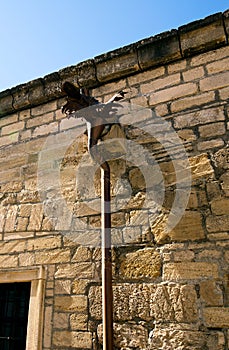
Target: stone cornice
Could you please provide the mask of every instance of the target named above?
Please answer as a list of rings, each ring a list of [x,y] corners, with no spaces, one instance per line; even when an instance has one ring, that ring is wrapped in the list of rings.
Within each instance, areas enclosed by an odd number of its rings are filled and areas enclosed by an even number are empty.
[[[65,68],[59,71],[29,82],[4,91],[0,93],[0,117],[9,114],[25,109],[36,106],[63,96],[61,89],[63,81],[68,80],[73,82],[80,87],[94,88],[102,84],[117,80],[147,69],[169,63],[184,58],[193,56],[199,53],[206,52],[224,46],[228,45],[229,29],[229,9],[223,13],[218,13],[205,18],[180,27],[176,30],[172,30],[137,42],[132,44],[87,60],[76,65]]]

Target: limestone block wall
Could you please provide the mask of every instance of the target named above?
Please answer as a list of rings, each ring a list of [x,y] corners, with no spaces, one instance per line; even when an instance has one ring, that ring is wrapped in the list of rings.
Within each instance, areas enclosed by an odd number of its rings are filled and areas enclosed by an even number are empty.
[[[108,136],[127,139],[136,157],[114,159],[110,160],[111,171],[113,266],[114,315],[115,347],[121,349],[180,350],[227,350],[229,346],[229,237],[229,153],[228,149],[229,119],[229,48],[228,44],[229,26],[228,12],[221,13],[100,56],[42,78],[0,93],[0,283],[5,283],[4,274],[13,282],[18,271],[23,276],[32,269],[42,269],[44,285],[39,303],[43,324],[37,335],[40,339],[34,349],[50,350],[85,349],[102,349],[101,277],[100,216],[97,203],[101,193],[99,171],[94,171],[94,165],[88,154],[84,123],[62,114],[61,108],[66,99],[60,89],[64,81],[70,81],[81,87],[87,87],[92,95],[105,103],[116,91],[125,90],[125,106],[133,109],[129,119],[123,113],[120,118],[122,130],[114,124]],[[187,203],[183,200],[177,202],[175,216],[182,212],[179,222],[170,230],[165,229],[178,191],[189,194]],[[187,169],[191,175],[191,182],[182,182]],[[147,201],[147,193],[155,193],[154,201]]]

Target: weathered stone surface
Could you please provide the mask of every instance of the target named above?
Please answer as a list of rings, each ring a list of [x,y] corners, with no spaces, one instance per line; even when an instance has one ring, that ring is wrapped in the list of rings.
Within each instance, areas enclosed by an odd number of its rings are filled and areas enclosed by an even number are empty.
[[[0,265],[1,269],[7,268],[11,268],[19,266],[18,265],[18,259],[16,255],[1,255],[0,258]]]
[[[122,277],[133,279],[146,278],[151,278],[149,279],[155,278],[160,276],[161,272],[161,258],[159,253],[155,249],[151,248],[145,248],[132,253],[128,253],[125,257],[122,257],[119,272]]]
[[[97,77],[100,82],[108,81],[115,78],[124,76],[139,70],[137,52],[131,48],[128,50],[121,49],[101,56],[97,56],[95,59]]]
[[[221,121],[225,120],[224,112],[222,107],[217,107],[215,108],[209,108],[186,114],[178,115],[180,116],[175,117],[174,124],[175,128],[189,128],[193,126],[198,125],[205,124],[213,122]]]
[[[126,324],[120,325],[122,324],[114,324],[114,345],[119,348],[124,349],[146,349],[147,343],[147,329],[140,325]],[[102,345],[102,325],[101,323],[98,327],[98,331],[99,341]]]
[[[223,22],[222,15],[220,14],[208,17],[203,20],[197,21],[181,27],[179,28],[179,32],[181,40],[181,49],[184,56],[188,56],[192,55],[197,52],[205,51],[207,47],[208,49],[218,47],[225,43],[226,39]]]
[[[194,287],[186,285],[182,286],[172,284],[167,286],[165,285],[158,286],[153,297],[152,304],[153,313],[156,321],[159,322],[177,321],[178,322],[193,322],[197,321],[198,314],[197,309],[197,296]]]
[[[71,278],[88,279],[92,279],[94,276],[95,272],[95,268],[93,264],[89,262],[81,262],[83,263],[79,263],[63,264],[57,265],[57,270],[55,274],[56,279],[57,278]]]
[[[229,326],[229,308],[217,307],[208,307],[203,310],[203,314],[206,326],[212,328],[228,328]]]
[[[156,286],[152,284],[139,284],[137,283],[133,284],[123,283],[125,284],[115,285],[113,287],[114,313],[114,320],[133,320],[136,318],[140,318],[144,320],[149,320],[154,317],[152,305],[153,301],[152,301],[156,288]],[[101,287],[94,287],[94,286],[90,288],[89,297],[89,307],[91,316],[97,320],[102,320],[102,292]]]
[[[197,180],[198,178],[202,179],[204,178],[208,179],[213,177],[214,171],[211,164],[210,160],[207,154],[205,153],[199,155],[194,157],[190,157],[189,160],[192,177],[193,180]]]
[[[44,346],[46,347],[50,347],[51,345],[52,329],[51,324],[52,326],[52,308],[51,306],[47,306],[45,309],[44,318],[44,326],[45,324],[44,331]]]
[[[69,313],[54,312],[53,322],[53,326],[57,329],[67,329],[69,325]]]
[[[216,263],[200,262],[186,262],[185,264],[178,262],[176,263],[169,263],[164,265],[163,274],[163,278],[165,281],[172,280],[178,281],[183,280],[196,280],[204,278],[217,278],[218,276],[218,266]]]
[[[9,114],[13,112],[14,111],[13,104],[13,97],[9,89],[5,91],[1,92],[0,97],[0,115],[4,115],[8,113]]]
[[[91,260],[91,252],[89,248],[87,247],[82,246],[78,247],[73,257],[72,258],[72,262],[86,262]]]
[[[0,242],[0,253],[3,254],[7,254],[12,253],[21,252],[25,251],[26,247],[26,241],[7,241],[3,242]]]
[[[177,225],[173,229],[169,231],[167,228],[167,219],[168,219],[167,215],[160,217],[152,224],[151,229],[157,243],[161,243],[169,241],[182,241],[197,240],[201,239],[205,237],[205,235],[202,223],[202,217],[200,213],[195,211],[186,211]]]
[[[164,63],[178,59],[181,57],[178,38],[177,31],[174,30],[170,32],[166,32],[154,37],[152,37],[143,41],[139,42],[138,47],[137,46],[140,67],[144,69],[147,68],[158,65],[159,64]]]
[[[227,171],[227,172],[223,174],[220,178],[220,182],[223,190],[226,196],[229,196],[229,171]]]
[[[87,308],[87,297],[85,296],[80,295],[78,296],[56,296],[55,301],[55,310],[61,312],[72,312],[81,313],[86,312]]]
[[[49,251],[50,250],[44,251],[35,252],[35,259],[37,264],[49,264],[62,263],[66,263],[70,261],[70,253],[69,249],[56,249]]]
[[[223,122],[218,122],[220,123],[215,123],[209,126],[209,125],[200,126],[199,129],[200,136],[204,138],[213,137],[218,136],[216,135],[221,135],[225,134],[226,131],[225,126]]]
[[[229,216],[227,215],[215,216],[217,215],[209,215],[206,220],[206,226],[208,231],[211,232],[217,232],[228,231],[229,229]]]
[[[216,76],[214,75],[201,80],[200,83],[200,87],[201,91],[205,92],[206,91],[215,90],[223,88],[229,85],[228,78],[229,78],[229,74],[228,72],[224,72],[222,73],[221,73]]]
[[[76,67],[77,73],[77,79],[80,86],[87,87],[91,87],[97,84],[96,69],[95,65],[94,60],[88,60],[78,64]]]
[[[213,214],[218,215],[229,215],[229,198],[217,198],[211,202],[211,209]]]
[[[225,171],[229,169],[229,150],[227,147],[216,152],[213,156],[214,161],[218,172],[220,173],[224,173]]]
[[[69,331],[54,331],[53,338],[53,342],[55,346],[62,347],[67,347],[81,349],[91,349],[92,345],[92,334],[89,332],[85,332],[81,331],[77,332]]]
[[[205,334],[201,332],[195,331],[180,330],[180,329],[175,327],[167,328],[163,328],[158,326],[150,332],[149,341],[149,350],[160,350],[158,349],[166,350],[202,350],[206,348],[207,338]]]
[[[71,292],[71,281],[69,280],[56,280],[55,283],[55,294],[70,294]]]
[[[29,251],[34,250],[38,250],[51,249],[60,248],[62,244],[60,235],[56,235],[54,236],[39,237],[32,239],[28,240],[27,246],[27,250]]]
[[[88,317],[86,313],[84,314],[77,314],[73,313],[75,314],[70,315],[70,326],[72,330],[87,330],[87,323]]]
[[[215,281],[209,281],[211,280],[207,281],[202,281],[200,284],[200,295],[204,302],[209,306],[222,306],[223,304],[223,294],[221,289],[217,286]]]

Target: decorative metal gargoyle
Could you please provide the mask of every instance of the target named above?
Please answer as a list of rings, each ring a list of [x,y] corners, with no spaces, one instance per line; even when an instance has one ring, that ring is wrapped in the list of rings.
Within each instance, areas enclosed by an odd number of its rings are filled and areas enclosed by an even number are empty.
[[[62,112],[68,115],[72,115],[76,112],[76,117],[84,118],[87,124],[88,146],[88,150],[90,154],[93,159],[101,164],[102,162],[101,155],[99,155],[96,148],[92,146],[96,146],[99,140],[108,133],[111,127],[114,123],[118,123],[115,113],[120,106],[117,102],[123,99],[126,92],[120,91],[113,96],[109,101],[104,104],[100,103],[97,99],[81,92],[81,90],[71,83],[66,81],[63,85],[62,89],[67,95],[67,102],[62,108]],[[86,110],[81,113],[77,111],[86,108]],[[90,106],[95,106],[91,108]]]

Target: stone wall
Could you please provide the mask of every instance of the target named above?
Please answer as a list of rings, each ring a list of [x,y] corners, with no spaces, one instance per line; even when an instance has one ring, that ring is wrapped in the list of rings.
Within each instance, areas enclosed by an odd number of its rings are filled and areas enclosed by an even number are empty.
[[[123,114],[120,119],[122,130],[114,124],[109,135],[121,139],[126,136],[137,158],[111,160],[112,180],[112,215],[114,316],[115,345],[117,349],[182,350],[227,350],[229,346],[229,250],[229,167],[228,163],[229,95],[229,48],[228,44],[229,26],[229,12],[218,14],[103,55],[37,80],[0,93],[0,145],[1,149],[0,186],[0,270],[8,274],[43,266],[45,270],[44,320],[42,350],[102,349],[101,277],[100,214],[95,202],[100,195],[99,171],[95,171],[87,151],[87,137],[84,133],[84,124],[62,114],[61,107],[65,102],[65,97],[61,91],[61,84],[67,80],[86,88],[102,102],[106,102],[117,91],[124,88],[126,106],[133,109],[134,120]],[[180,221],[169,231],[165,227],[179,190],[189,194],[189,200],[176,203]],[[161,206],[157,205],[157,199],[147,202],[147,194],[158,192],[163,195]],[[182,182],[187,169],[191,175],[191,186]],[[89,186],[94,175],[94,189]],[[61,189],[56,191],[55,178]],[[178,191],[178,179],[182,183]]]

